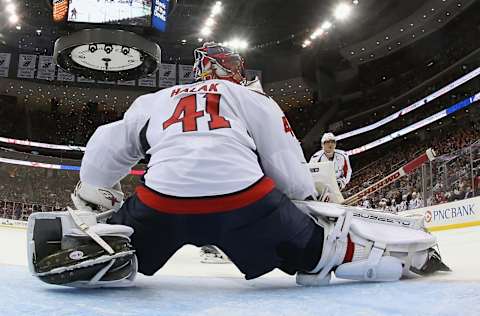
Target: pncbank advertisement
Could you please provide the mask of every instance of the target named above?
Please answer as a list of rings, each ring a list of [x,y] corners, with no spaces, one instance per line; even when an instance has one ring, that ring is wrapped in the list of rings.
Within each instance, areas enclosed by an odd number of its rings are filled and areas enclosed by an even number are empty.
[[[425,225],[429,230],[433,231],[474,226],[480,225],[480,197],[472,198],[439,205],[412,210],[399,213],[399,215],[409,216],[412,215],[424,215],[424,219]]]

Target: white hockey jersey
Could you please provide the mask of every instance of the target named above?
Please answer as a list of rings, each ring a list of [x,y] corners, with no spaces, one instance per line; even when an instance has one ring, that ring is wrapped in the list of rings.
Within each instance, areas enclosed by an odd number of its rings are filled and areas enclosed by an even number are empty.
[[[349,160],[348,156],[345,152],[341,150],[335,149],[333,157],[330,159],[327,157],[323,149],[314,154],[311,158],[309,163],[318,162],[329,161],[333,161],[334,163],[335,172],[337,180],[340,184],[340,188],[342,189],[350,182],[352,171]]]
[[[128,174],[132,166],[145,156],[149,158],[148,169],[144,178],[147,187],[163,194],[178,197],[199,197],[223,195],[243,190],[266,176],[274,180],[277,188],[283,192],[291,199],[303,199],[317,194],[301,148],[286,118],[276,102],[267,96],[230,82],[222,80],[211,80],[192,84],[177,86],[139,97],[126,112],[123,120],[99,127],[89,141],[82,162],[80,174],[81,180],[92,185],[111,187]]]

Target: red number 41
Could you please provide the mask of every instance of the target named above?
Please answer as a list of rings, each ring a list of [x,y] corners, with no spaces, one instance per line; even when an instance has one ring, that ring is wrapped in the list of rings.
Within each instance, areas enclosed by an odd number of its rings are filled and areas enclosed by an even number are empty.
[[[210,130],[225,128],[231,128],[230,121],[219,115],[221,94],[205,94],[206,101],[206,109],[201,111],[197,111],[197,101],[196,99],[197,95],[192,95],[182,98],[176,107],[171,117],[163,123],[163,129],[165,130],[170,126],[177,123],[182,123],[183,132],[188,132],[197,131],[197,119],[204,116],[205,110],[210,116],[209,127]]]

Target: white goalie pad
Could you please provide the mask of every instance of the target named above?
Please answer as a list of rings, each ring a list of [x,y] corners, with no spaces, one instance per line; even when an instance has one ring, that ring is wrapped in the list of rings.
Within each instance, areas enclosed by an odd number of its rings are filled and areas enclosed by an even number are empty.
[[[386,213],[364,208],[314,201],[293,201],[295,205],[307,214],[312,214],[330,218],[337,218],[344,215],[348,212],[352,212],[352,217],[375,223],[383,223],[389,225],[398,226],[407,228],[425,230],[423,216],[419,215],[406,217],[398,215]]]
[[[383,243],[389,246],[388,250],[397,251],[420,250],[427,249],[436,243],[436,238],[425,230],[424,225],[424,221],[422,216],[414,217],[403,217],[398,215],[390,214],[354,207],[314,201],[295,201],[294,204],[307,214],[327,218],[338,218],[344,216],[348,213],[351,213],[352,219],[349,229],[356,235],[360,236],[368,240],[372,240]]]
[[[323,199],[323,201],[334,203],[342,204],[344,200],[337,182],[334,167],[334,163],[330,161],[326,162],[321,162],[309,163],[308,166],[309,168],[315,183],[315,186],[319,194],[324,198],[325,195],[328,195],[328,200]]]
[[[120,225],[98,224],[95,213],[84,211],[77,211],[69,210],[69,212],[45,212],[33,213],[29,218],[27,226],[27,240],[28,262],[30,272],[43,281],[48,283],[74,287],[118,287],[131,286],[137,272],[137,263],[133,248],[129,245],[130,237],[134,232],[131,227]],[[69,276],[73,276],[70,282]]]
[[[305,274],[297,274],[297,283],[304,285],[325,285],[330,278],[330,273],[334,270],[337,277],[355,280],[370,281],[394,281],[410,274],[410,268],[421,269],[428,259],[429,250],[436,246],[437,239],[423,228],[423,217],[407,218],[395,215],[376,212],[355,207],[312,201],[295,201],[295,205],[314,219],[318,225],[324,229],[325,238],[321,258],[315,269]],[[349,243],[353,245],[354,252],[351,262],[344,263]]]

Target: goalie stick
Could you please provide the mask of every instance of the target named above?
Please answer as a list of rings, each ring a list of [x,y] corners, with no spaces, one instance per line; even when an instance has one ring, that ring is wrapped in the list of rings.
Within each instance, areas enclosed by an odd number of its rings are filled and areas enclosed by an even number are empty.
[[[349,205],[353,205],[363,198],[374,193],[399,179],[404,176],[411,173],[418,168],[424,163],[428,161],[433,161],[435,158],[435,152],[430,148],[424,153],[387,176],[361,191],[346,199],[343,204]]]

